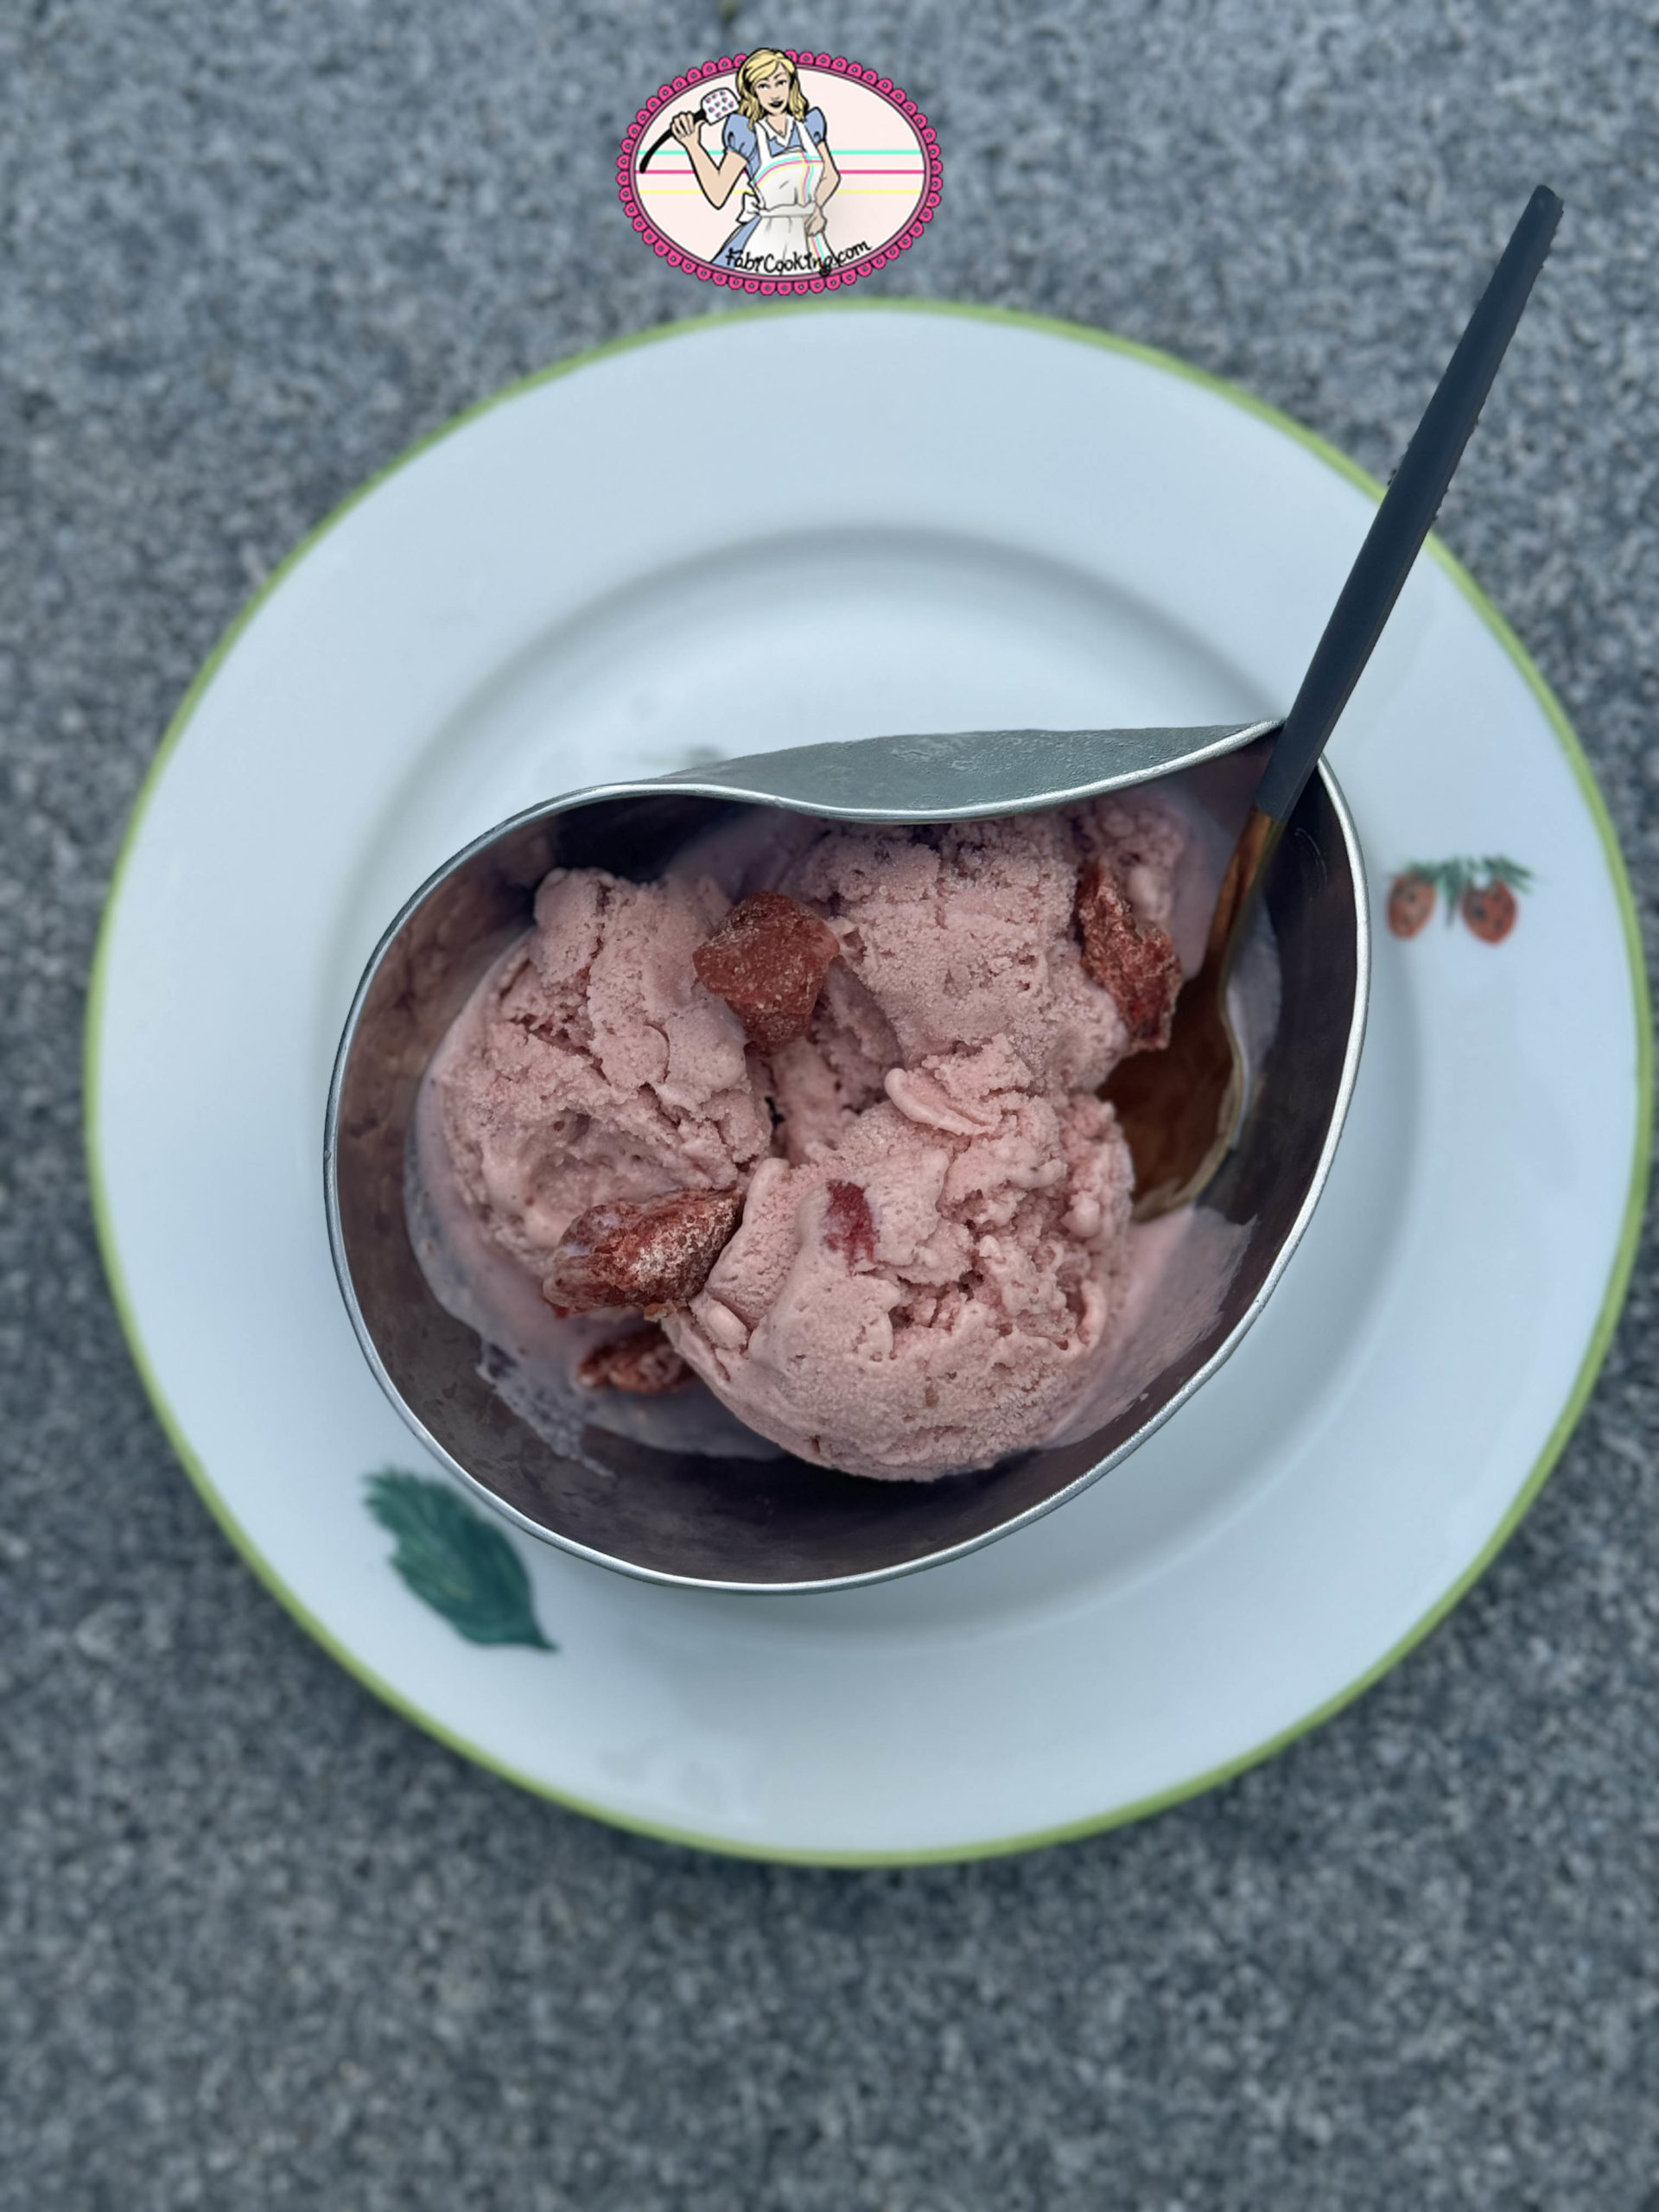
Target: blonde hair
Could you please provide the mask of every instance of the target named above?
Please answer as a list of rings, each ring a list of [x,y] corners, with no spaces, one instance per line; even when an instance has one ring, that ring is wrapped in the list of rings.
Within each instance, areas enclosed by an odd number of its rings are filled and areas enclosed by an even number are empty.
[[[759,124],[763,111],[754,86],[781,66],[788,73],[790,83],[787,107],[790,115],[798,119],[804,118],[808,111],[806,100],[801,87],[797,66],[788,55],[776,49],[760,48],[747,55],[735,74],[740,111],[753,124]]]

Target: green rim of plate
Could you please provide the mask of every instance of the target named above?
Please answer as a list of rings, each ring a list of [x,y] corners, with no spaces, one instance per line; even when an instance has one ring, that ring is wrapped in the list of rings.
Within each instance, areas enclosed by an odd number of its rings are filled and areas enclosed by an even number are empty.
[[[1451,1611],[1497,1555],[1537,1497],[1579,1420],[1605,1357],[1634,1265],[1649,1183],[1653,1098],[1651,1019],[1639,918],[1611,819],[1588,760],[1561,706],[1499,610],[1436,536],[1428,549],[1516,665],[1560,743],[1600,839],[1621,915],[1637,1039],[1637,1135],[1623,1224],[1605,1292],[1572,1390],[1540,1454],[1484,1549],[1434,1605],[1369,1669],[1296,1722],[1234,1758],[1166,1789],[1094,1816],[1004,1838],[912,1851],[820,1851],[750,1845],[639,1820],[560,1790],[502,1762],[427,1713],[356,1657],[308,1608],[250,1541],[192,1449],[150,1364],[116,1246],[98,1148],[99,1055],[108,959],[124,876],[163,770],[214,676],[251,619],[285,577],[354,506],[420,454],[495,407],[547,383],[639,346],[781,314],[896,314],[956,315],[1067,339],[1118,354],[1191,382],[1271,424],[1376,501],[1383,486],[1341,451],[1280,410],[1229,381],[1141,342],[1051,317],[972,303],[899,299],[779,304],[676,321],[575,354],[503,388],[428,435],[359,487],[293,550],[235,616],[184,695],[138,794],[112,875],[91,976],[85,1045],[85,1114],[88,1172],[97,1236],[115,1305],[141,1380],[175,1452],[225,1535],[270,1592],[342,1667],[399,1713],[453,1751],[525,1789],[609,1825],[669,1842],[729,1856],[807,1866],[864,1867],[961,1862],[1067,1842],[1142,1819],[1223,1783],[1278,1752],[1339,1712],[1389,1671]]]

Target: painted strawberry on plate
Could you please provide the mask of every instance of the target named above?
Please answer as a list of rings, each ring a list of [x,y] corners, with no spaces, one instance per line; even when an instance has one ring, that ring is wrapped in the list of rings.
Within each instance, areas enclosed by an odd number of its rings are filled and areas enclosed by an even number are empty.
[[[1438,862],[1413,861],[1395,876],[1390,888],[1387,909],[1389,931],[1402,938],[1416,936],[1432,917],[1439,896],[1445,896],[1447,926],[1460,917],[1473,935],[1484,943],[1496,944],[1510,935],[1519,916],[1519,898],[1532,888],[1533,872],[1503,855],[1475,858],[1461,856]]]
[[[1388,906],[1389,926],[1394,934],[1403,938],[1416,935],[1426,925],[1433,912],[1437,893],[1432,872],[1414,863],[1395,877],[1390,890]]]

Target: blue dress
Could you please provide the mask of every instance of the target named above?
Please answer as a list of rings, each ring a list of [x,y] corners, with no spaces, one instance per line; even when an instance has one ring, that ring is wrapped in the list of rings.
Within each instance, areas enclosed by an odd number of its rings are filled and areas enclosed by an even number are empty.
[[[800,120],[791,118],[787,137],[774,139],[769,124],[754,125],[739,111],[726,118],[722,132],[723,149],[738,153],[746,162],[750,182],[745,196],[743,219],[714,257],[714,265],[795,273],[810,267],[830,265],[822,233],[809,240],[804,226],[823,167],[817,150],[827,143],[827,126],[822,110],[814,106]]]

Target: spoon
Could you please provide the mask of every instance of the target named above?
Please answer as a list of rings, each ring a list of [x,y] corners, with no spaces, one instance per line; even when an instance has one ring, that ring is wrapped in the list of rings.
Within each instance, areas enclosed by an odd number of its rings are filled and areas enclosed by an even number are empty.
[[[1465,329],[1382,501],[1274,746],[1223,880],[1200,969],[1179,994],[1168,1047],[1121,1062],[1103,1093],[1116,1108],[1135,1166],[1137,1219],[1152,1219],[1188,1202],[1205,1186],[1233,1143],[1244,1103],[1244,1061],[1227,1009],[1228,984],[1255,907],[1265,868],[1373,650],[1434,519],[1550,246],[1563,207],[1560,197],[1541,185],[1534,192]]]

